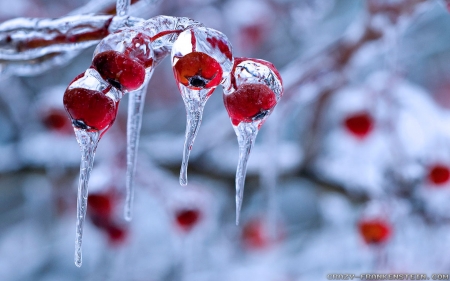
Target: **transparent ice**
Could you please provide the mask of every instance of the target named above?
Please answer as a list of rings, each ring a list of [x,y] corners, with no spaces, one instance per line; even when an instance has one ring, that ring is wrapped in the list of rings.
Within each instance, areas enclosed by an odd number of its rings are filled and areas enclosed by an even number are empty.
[[[127,163],[126,186],[126,199],[124,213],[125,219],[129,221],[132,217],[132,206],[134,195],[134,179],[136,170],[137,154],[139,144],[140,132],[142,121],[142,117],[148,83],[153,73],[153,69],[146,74],[146,81],[144,82],[144,86],[137,90],[130,92],[128,107],[127,132]]]
[[[77,201],[77,218],[76,229],[75,252],[75,265],[79,267],[82,265],[82,243],[83,227],[86,215],[88,194],[88,186],[90,174],[93,166],[95,152],[100,136],[100,132],[96,131],[88,131],[76,128],[74,128],[78,144],[79,143],[81,150],[81,159]]]
[[[231,74],[232,79],[226,80],[224,90],[224,95],[229,95],[234,93],[242,84],[264,84],[270,88],[276,97],[278,103],[283,93],[281,77],[273,65],[265,61],[257,59],[236,58],[237,63]],[[241,122],[237,125],[233,125],[238,140],[239,148],[239,156],[235,179],[236,189],[236,224],[239,225],[240,216],[240,212],[242,205],[246,173],[247,167],[247,163],[259,129],[274,109],[270,109],[260,118],[256,118],[251,122]]]
[[[173,45],[179,34],[188,28],[199,27],[204,25],[189,18],[183,17],[177,17],[165,16],[159,15],[142,22],[135,27],[137,28],[141,28],[143,32],[151,38],[152,44],[152,48],[154,52],[155,62],[155,66],[161,62],[171,51]]]
[[[191,53],[198,52],[207,54],[219,63],[223,76],[228,76],[231,70],[233,61],[231,55],[231,47],[228,40],[225,35],[216,30],[204,27],[197,27],[194,29],[188,29],[181,33],[173,45],[171,56],[172,66],[174,67],[180,58]],[[189,87],[177,81],[179,89],[185,105],[187,118],[183,156],[180,173],[180,185],[187,185],[187,170],[190,153],[201,124],[204,107],[209,97],[215,89],[217,85],[209,87]],[[221,49],[215,42],[222,42],[225,47]]]

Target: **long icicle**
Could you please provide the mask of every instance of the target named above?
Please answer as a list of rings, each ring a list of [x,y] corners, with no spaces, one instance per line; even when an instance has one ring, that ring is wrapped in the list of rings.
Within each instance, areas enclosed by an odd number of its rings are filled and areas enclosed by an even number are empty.
[[[75,265],[80,268],[82,264],[82,243],[83,227],[86,215],[88,194],[88,184],[90,175],[94,162],[95,152],[100,136],[100,131],[90,132],[75,128],[76,139],[80,146],[82,156],[81,159],[79,181],[77,199],[77,218],[76,229],[75,252]]]
[[[239,147],[239,156],[235,182],[236,186],[236,225],[239,225],[240,217],[240,213],[242,205],[244,189],[248,160],[255,141],[256,137],[258,133],[258,126],[259,122],[255,122],[249,123],[241,122],[238,126],[234,126],[235,131],[237,136]]]
[[[148,86],[148,80],[152,77],[153,69],[147,74],[145,86],[138,90],[129,93],[128,111],[127,130],[127,163],[126,186],[126,199],[124,211],[124,217],[129,222],[132,218],[132,206],[134,199],[134,179],[136,170],[137,154],[139,143],[140,133],[142,121],[142,117],[146,94]]]
[[[203,111],[205,102],[195,99],[188,102],[185,98],[186,112],[187,116],[185,137],[185,141],[183,151],[183,156],[179,179],[182,186],[187,185],[187,171],[190,152],[194,143],[196,137],[198,133],[202,120]]]

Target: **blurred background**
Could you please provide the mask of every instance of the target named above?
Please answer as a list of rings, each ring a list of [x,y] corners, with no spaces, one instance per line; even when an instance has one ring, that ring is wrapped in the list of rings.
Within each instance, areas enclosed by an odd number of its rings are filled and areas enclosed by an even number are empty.
[[[140,0],[130,14],[144,18],[162,15],[190,17],[226,34],[233,45],[233,55],[269,60],[279,69],[285,85],[284,96],[260,131],[250,158],[240,226],[235,226],[234,179],[238,155],[237,140],[223,104],[221,89],[217,89],[206,105],[202,126],[192,151],[188,172],[189,186],[181,187],[178,182],[185,128],[185,111],[168,58],[154,72],[147,94],[139,151],[133,221],[127,223],[122,217],[125,192],[127,96],[122,100],[116,122],[100,141],[91,178],[83,245],[83,266],[78,268],[73,264],[77,190],[80,150],[62,103],[63,92],[72,79],[90,66],[94,46],[74,55],[74,59],[37,71],[22,71],[8,67],[8,61],[0,60],[0,227],[0,280],[40,280],[233,281],[247,280],[272,281],[326,280],[329,273],[425,273],[429,274],[450,272],[450,215],[450,16],[444,1],[418,0]],[[17,0],[0,2],[0,21],[21,17],[55,18],[83,12],[114,13],[115,1]]]

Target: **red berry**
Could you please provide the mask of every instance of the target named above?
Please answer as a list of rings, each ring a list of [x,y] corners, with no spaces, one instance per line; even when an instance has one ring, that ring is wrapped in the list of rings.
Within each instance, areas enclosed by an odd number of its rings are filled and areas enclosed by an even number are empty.
[[[64,93],[63,103],[66,110],[72,119],[74,125],[82,129],[86,129],[103,130],[112,124],[116,118],[117,108],[116,103],[102,92],[80,88],[75,88],[69,89]]]
[[[448,182],[450,178],[450,172],[449,167],[446,166],[441,164],[435,164],[429,168],[428,180],[435,185],[442,185]]]
[[[224,95],[224,103],[233,124],[233,125],[237,125],[241,122],[251,122],[254,120],[265,116],[269,110],[273,109],[277,102],[276,97],[272,90],[267,86],[263,84],[242,84],[236,91],[228,95]]]
[[[176,222],[179,227],[181,227],[182,230],[186,231],[190,231],[196,224],[199,220],[201,215],[198,209],[184,209],[176,212],[175,217],[176,215]]]
[[[120,225],[113,223],[109,223],[106,227],[105,229],[109,239],[109,242],[114,245],[117,245],[122,244],[125,240],[127,236],[128,232],[126,228]]]
[[[107,194],[90,194],[88,197],[88,206],[89,212],[92,216],[96,216],[105,218],[109,218],[112,214],[113,208],[113,201],[112,196],[111,196]]]
[[[111,85],[121,90],[125,90],[130,91],[138,89],[144,82],[145,78],[145,67],[138,61],[130,58],[124,54],[116,51],[107,51],[99,53],[95,56],[91,66],[97,70],[104,80],[108,81]]]
[[[373,122],[374,122],[372,117],[369,113],[365,112],[359,112],[361,113],[357,113],[347,116],[344,121],[344,124],[347,130],[353,135],[358,138],[363,138],[367,136],[371,131],[373,127]]]
[[[364,240],[367,244],[379,244],[387,241],[391,234],[391,227],[386,221],[379,219],[373,219],[369,220],[363,220],[359,222],[358,227],[361,235]]]
[[[222,78],[222,68],[218,62],[207,54],[200,52],[192,52],[178,59],[174,67],[174,72],[176,80],[180,83],[192,89],[209,89],[217,86],[220,82]]]
[[[241,237],[244,247],[250,250],[258,250],[265,249],[274,245],[275,245],[284,240],[285,237],[284,226],[280,221],[278,221],[275,229],[274,238],[270,235],[268,223],[260,217],[256,217],[248,221],[244,226],[242,232]]]
[[[47,128],[51,130],[63,133],[68,133],[73,131],[70,120],[67,116],[63,109],[52,108],[47,111],[43,113],[42,120],[42,121]]]
[[[262,249],[267,247],[270,243],[268,236],[261,221],[259,220],[252,220],[247,223],[243,228],[242,235],[242,239],[245,247],[251,249]]]

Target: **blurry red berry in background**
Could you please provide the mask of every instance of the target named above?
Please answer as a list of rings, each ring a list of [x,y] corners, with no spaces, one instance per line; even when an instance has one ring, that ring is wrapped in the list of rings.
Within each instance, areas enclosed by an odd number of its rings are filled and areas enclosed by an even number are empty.
[[[268,248],[276,243],[284,239],[284,235],[281,224],[277,224],[277,228],[275,230],[275,237],[271,238],[268,227],[267,223],[260,218],[256,218],[248,221],[243,227],[241,237],[244,247],[249,250],[260,250]]]
[[[47,128],[52,131],[60,133],[65,134],[73,133],[73,129],[71,124],[72,124],[66,113],[63,109],[55,108],[51,108],[42,113],[41,115],[42,121],[46,128]]]
[[[64,94],[63,102],[66,110],[72,119],[74,124],[78,126],[82,129],[84,129],[84,125],[96,130],[103,130],[113,123],[115,119],[117,111],[117,107],[115,102],[103,93],[98,91],[81,88],[68,89]]]
[[[175,221],[178,227],[179,227],[184,231],[188,232],[189,231],[197,224],[201,217],[201,214],[199,210],[195,209],[180,209],[182,210],[177,210],[175,213]]]
[[[107,51],[99,53],[95,56],[92,62],[92,67],[97,70],[104,80],[108,81],[113,86],[118,89],[130,91],[138,89],[144,82],[145,78],[145,70],[142,63],[127,56],[126,55],[116,51]]]
[[[103,194],[97,193],[99,194],[90,194],[88,197],[88,211],[91,215],[106,218],[108,218],[112,216],[114,203],[113,200],[112,195],[108,194]]]
[[[110,193],[95,193],[88,196],[88,211],[87,213],[93,224],[100,230],[107,235],[109,243],[113,245],[118,245],[122,244],[125,240],[128,234],[128,230],[125,226],[118,223],[114,220],[113,216],[115,205],[115,201],[114,194]]]
[[[125,227],[111,222],[106,226],[105,230],[108,236],[110,244],[111,244],[115,246],[122,244],[126,239],[128,235],[128,229]]]
[[[242,84],[236,91],[228,95],[224,95],[224,103],[233,125],[237,125],[241,122],[251,122],[259,117],[264,117],[268,110],[271,110],[277,103],[275,94],[273,92],[269,87],[263,84]]]
[[[256,50],[263,42],[266,36],[264,35],[268,33],[268,27],[260,21],[256,23],[247,25],[241,27],[238,41],[240,46],[243,50],[252,51]]]
[[[195,89],[209,89],[217,86],[221,82],[223,72],[219,63],[207,54],[200,52],[192,52],[178,59],[173,68],[176,80],[180,83],[188,87]]]
[[[349,133],[358,138],[365,138],[372,130],[374,121],[371,115],[367,112],[358,112],[347,116],[344,120],[344,125],[346,129],[347,129]]]
[[[360,234],[365,242],[365,243],[370,244],[380,244],[386,242],[390,238],[391,234],[391,228],[390,224],[386,221],[381,219],[366,219],[359,221],[358,226]]]
[[[449,167],[442,164],[436,164],[429,167],[428,174],[428,180],[434,185],[442,185],[448,182],[450,178],[450,172]]]

